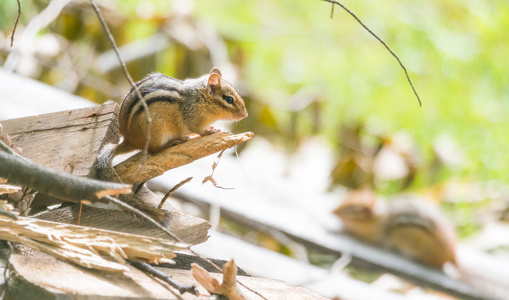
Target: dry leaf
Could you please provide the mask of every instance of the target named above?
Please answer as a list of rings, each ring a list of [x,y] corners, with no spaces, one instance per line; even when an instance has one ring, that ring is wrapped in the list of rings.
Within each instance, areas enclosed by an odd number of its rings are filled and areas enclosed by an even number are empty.
[[[211,277],[209,273],[202,267],[195,263],[191,263],[192,270],[192,274],[195,279],[199,283],[209,292],[213,294],[220,294],[221,292],[221,287],[219,283],[215,278]]]
[[[249,299],[243,295],[237,285],[236,279],[237,273],[237,268],[235,264],[233,259],[223,265],[223,283],[219,284],[218,280],[214,278],[203,268],[195,263],[191,264],[193,277],[208,291],[212,294],[217,294],[222,295],[227,297],[231,300],[244,300]]]

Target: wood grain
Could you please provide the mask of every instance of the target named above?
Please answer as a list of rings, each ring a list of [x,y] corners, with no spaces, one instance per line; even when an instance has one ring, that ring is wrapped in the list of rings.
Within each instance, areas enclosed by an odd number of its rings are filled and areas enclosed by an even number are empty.
[[[126,259],[152,263],[171,262],[171,258],[176,256],[174,251],[187,249],[188,245],[165,239],[129,234],[93,228],[19,217],[16,221],[6,217],[0,216],[0,239],[20,243],[60,259],[88,268],[110,272],[129,272],[125,264]]]
[[[85,269],[48,257],[32,257],[17,255],[11,255],[9,267],[8,299],[92,299],[96,300],[107,299],[180,299],[190,300],[208,298],[201,296],[196,296],[188,294],[176,295],[174,291],[170,291],[144,273],[129,266],[129,276],[110,274],[106,276],[100,272]],[[326,299],[313,292],[303,288],[289,285],[281,281],[269,279],[241,276],[237,279],[269,299],[321,300]],[[181,283],[188,285],[197,284],[189,270],[182,270],[163,268],[156,268]],[[251,299],[259,299],[256,295],[244,289],[244,293]],[[207,295],[206,289],[198,285],[198,289],[202,295]],[[222,274],[210,274],[215,278],[222,282]]]
[[[199,138],[191,139],[181,144],[174,146],[153,154],[149,154],[145,163],[140,170],[142,159],[141,153],[136,154],[125,161],[115,166],[116,172],[124,183],[133,183],[144,182],[162,174],[166,171],[172,169],[188,164],[196,160],[234,146],[252,139],[254,135],[251,131],[239,134],[232,134],[225,132],[220,132],[210,135],[204,136]]]
[[[11,136],[13,144],[23,149],[22,155],[37,164],[59,171],[79,176],[87,176],[101,145],[106,142],[115,143],[119,141],[119,135],[117,117],[119,109],[117,104],[104,105],[21,118],[1,121],[5,132]]]

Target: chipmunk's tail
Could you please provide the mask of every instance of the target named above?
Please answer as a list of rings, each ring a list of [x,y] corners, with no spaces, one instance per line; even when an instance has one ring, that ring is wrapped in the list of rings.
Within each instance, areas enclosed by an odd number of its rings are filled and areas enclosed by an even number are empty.
[[[96,160],[93,165],[89,174],[89,178],[100,179],[98,180],[120,183],[122,183],[112,164],[113,157],[118,154],[126,153],[132,151],[133,149],[129,147],[125,147],[123,143],[119,144],[105,144],[96,158]],[[164,220],[165,212],[152,205],[147,204],[143,198],[136,194],[132,193],[130,194],[123,194],[118,197],[122,201],[138,209],[149,215],[158,221]]]

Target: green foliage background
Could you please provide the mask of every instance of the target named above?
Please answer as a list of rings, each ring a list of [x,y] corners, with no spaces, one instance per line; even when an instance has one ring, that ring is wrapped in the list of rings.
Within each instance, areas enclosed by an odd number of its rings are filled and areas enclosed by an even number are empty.
[[[389,135],[400,130],[407,130],[416,141],[425,160],[431,160],[431,143],[440,134],[448,134],[456,140],[469,159],[469,164],[463,168],[444,171],[439,174],[441,180],[453,177],[484,180],[499,179],[507,181],[506,171],[509,161],[505,151],[509,144],[508,126],[509,98],[509,40],[509,2],[505,0],[419,1],[388,0],[383,2],[371,1],[341,1],[352,10],[397,53],[408,69],[423,102],[420,109],[402,70],[393,57],[349,15],[337,6],[331,20],[331,4],[320,1],[242,1],[230,0],[208,1],[164,1],[113,0],[98,2],[102,5],[118,44],[123,45],[151,36],[160,31],[165,22],[173,17],[176,10],[190,9],[190,17],[206,28],[211,26],[225,40],[231,60],[240,71],[250,108],[249,129],[279,142],[295,146],[301,140],[316,133],[314,129],[313,113],[307,108],[298,113],[296,135],[290,132],[292,96],[301,89],[311,90],[321,101],[319,134],[329,139],[333,147],[340,145],[339,130],[345,125],[359,123],[370,130]],[[111,49],[87,0],[72,2],[55,22],[38,35],[53,34],[70,42],[66,48],[78,64]],[[188,68],[192,56],[180,45],[170,45],[152,57],[128,64],[135,79],[141,79],[146,73],[157,71],[176,77],[196,76],[209,70],[211,64],[205,59],[199,60],[192,68]],[[75,93],[98,102],[121,95],[129,88],[118,69],[107,74],[95,74],[118,88],[110,94],[86,85],[79,85]],[[0,2],[0,27],[6,40],[12,30],[17,10],[16,0]],[[66,76],[66,70],[49,65],[42,67],[35,77],[50,84],[56,84]],[[20,26],[24,26],[47,5],[49,1],[22,1],[23,11]],[[10,50],[3,44],[0,59],[2,63]],[[420,175],[416,185],[424,185],[428,182]]]

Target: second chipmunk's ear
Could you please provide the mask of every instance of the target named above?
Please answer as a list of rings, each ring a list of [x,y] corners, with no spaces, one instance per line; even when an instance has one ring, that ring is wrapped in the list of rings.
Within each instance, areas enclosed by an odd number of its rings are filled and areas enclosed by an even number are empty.
[[[209,73],[210,74],[216,74],[220,76],[218,77],[222,77],[221,71],[216,67],[214,67],[214,69],[213,67]]]
[[[209,94],[212,94],[213,92],[218,90],[221,86],[221,73],[219,69],[218,68],[214,68],[210,71],[208,81],[208,90]]]

